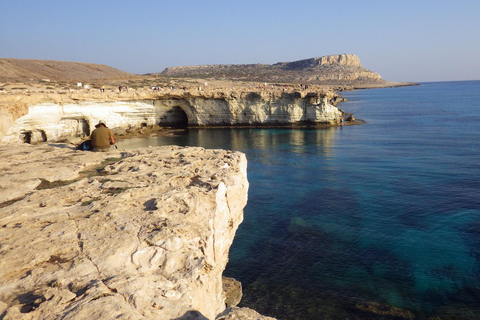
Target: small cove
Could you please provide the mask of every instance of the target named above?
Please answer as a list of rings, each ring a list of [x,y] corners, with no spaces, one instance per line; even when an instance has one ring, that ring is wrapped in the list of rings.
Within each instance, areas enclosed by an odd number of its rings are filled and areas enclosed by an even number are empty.
[[[372,301],[387,304],[411,311],[419,318],[454,316],[459,319],[474,319],[480,317],[478,302],[480,298],[480,197],[480,81],[425,83],[417,87],[363,90],[343,93],[350,101],[339,106],[367,123],[363,125],[317,129],[228,129],[190,130],[184,135],[123,140],[117,146],[126,149],[145,146],[166,145],[196,146],[236,150],[246,153],[248,161],[249,201],[230,253],[230,261],[224,274],[241,280],[244,290],[242,305],[281,319],[373,319],[355,306],[362,301]]]

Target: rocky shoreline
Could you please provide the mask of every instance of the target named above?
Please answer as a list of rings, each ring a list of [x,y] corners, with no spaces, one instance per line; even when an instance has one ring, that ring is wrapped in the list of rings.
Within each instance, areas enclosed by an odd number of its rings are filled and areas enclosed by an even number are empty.
[[[93,127],[101,119],[107,121],[109,127],[118,135],[142,134],[142,131],[160,131],[158,127],[165,129],[170,128],[247,127],[309,127],[334,126],[346,123],[357,124],[353,116],[336,107],[343,99],[332,92],[319,87],[296,91],[291,88],[266,88],[257,90],[239,87],[230,90],[209,87],[198,90],[178,89],[167,89],[144,91],[134,90],[116,92],[112,89],[105,92],[60,92],[46,93],[42,91],[28,93],[22,92],[17,94],[12,92],[0,96],[8,107],[0,110],[3,114],[0,124],[0,137],[4,143],[72,142],[89,136]]]
[[[60,144],[21,145],[0,147],[1,188],[0,193],[0,266],[0,316],[4,319],[92,319],[273,319],[258,315],[254,310],[233,307],[240,299],[226,297],[223,288],[222,273],[228,260],[228,252],[236,230],[243,218],[243,209],[247,201],[248,182],[246,173],[247,163],[245,155],[238,152],[197,148],[166,147],[148,148],[123,152],[94,153],[75,150],[72,145]]]

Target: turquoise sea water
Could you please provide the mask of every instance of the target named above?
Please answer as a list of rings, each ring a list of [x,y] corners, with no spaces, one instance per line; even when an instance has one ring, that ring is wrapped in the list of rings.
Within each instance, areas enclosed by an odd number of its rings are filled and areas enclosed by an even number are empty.
[[[266,129],[234,129],[190,130],[188,135],[121,141],[119,147],[174,144],[238,150],[246,153],[248,161],[249,199],[244,218],[230,252],[230,261],[224,274],[242,281],[244,296],[241,305],[251,307],[264,314],[283,319],[397,319],[391,316],[375,316],[361,311],[355,306],[362,301],[379,302],[412,311],[419,320],[438,315],[445,319],[480,319],[480,81],[464,82],[425,83],[414,87],[364,90],[342,93],[350,101],[339,106],[367,123],[363,125],[314,130]]]

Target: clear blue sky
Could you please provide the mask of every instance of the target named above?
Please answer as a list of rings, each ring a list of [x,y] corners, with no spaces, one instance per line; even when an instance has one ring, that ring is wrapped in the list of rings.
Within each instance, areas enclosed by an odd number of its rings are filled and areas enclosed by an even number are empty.
[[[342,53],[356,54],[364,67],[380,74],[384,79],[394,81],[417,81],[480,80],[480,0],[401,0],[370,0],[316,1],[312,0],[276,1],[249,0],[235,1],[127,0],[108,1],[70,0],[0,0],[0,57],[62,60],[104,64],[133,73],[159,72],[168,67],[187,65],[215,64],[274,63]]]

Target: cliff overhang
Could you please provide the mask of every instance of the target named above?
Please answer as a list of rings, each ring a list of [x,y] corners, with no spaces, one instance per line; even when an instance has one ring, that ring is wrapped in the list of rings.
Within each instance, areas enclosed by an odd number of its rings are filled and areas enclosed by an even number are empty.
[[[4,126],[2,142],[26,143],[70,141],[74,138],[84,138],[90,135],[91,130],[99,120],[104,120],[118,134],[131,130],[154,126],[171,127],[268,126],[336,125],[342,122],[344,112],[335,106],[335,95],[316,92],[226,92],[213,92],[215,93],[177,91],[153,95],[135,96],[122,100],[118,95],[116,100],[109,101],[106,95],[102,101],[76,99],[74,95],[70,97],[47,103],[40,103],[29,106],[26,114]]]

